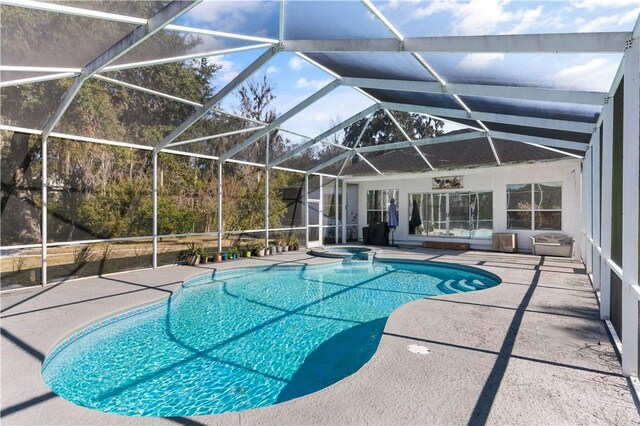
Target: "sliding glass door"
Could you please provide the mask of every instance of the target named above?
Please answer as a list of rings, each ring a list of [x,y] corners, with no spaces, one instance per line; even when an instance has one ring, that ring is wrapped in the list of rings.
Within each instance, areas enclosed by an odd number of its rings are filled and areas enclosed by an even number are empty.
[[[450,192],[448,193],[421,193],[409,195],[409,207],[411,213],[409,217],[409,235],[415,235],[457,238],[491,238],[493,225],[493,201],[491,192]]]

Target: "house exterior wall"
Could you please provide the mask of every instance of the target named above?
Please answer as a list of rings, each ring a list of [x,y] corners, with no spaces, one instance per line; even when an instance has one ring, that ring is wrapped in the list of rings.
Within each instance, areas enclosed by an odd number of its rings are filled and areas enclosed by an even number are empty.
[[[346,182],[358,184],[359,236],[362,240],[362,227],[367,226],[367,190],[399,189],[398,211],[399,225],[395,232],[394,238],[396,243],[420,245],[422,241],[436,241],[469,242],[472,249],[491,249],[491,239],[452,238],[409,235],[409,221],[410,215],[409,194],[424,192],[446,192],[493,191],[493,232],[512,232],[518,234],[518,251],[530,252],[532,247],[530,237],[546,231],[522,230],[507,230],[507,201],[506,188],[508,184],[539,183],[562,182],[562,232],[576,239],[574,251],[579,247],[580,239],[580,161],[572,159],[558,161],[486,168],[437,171],[411,175],[404,174],[360,177],[345,177]],[[456,190],[432,190],[432,177],[463,176],[463,188]]]

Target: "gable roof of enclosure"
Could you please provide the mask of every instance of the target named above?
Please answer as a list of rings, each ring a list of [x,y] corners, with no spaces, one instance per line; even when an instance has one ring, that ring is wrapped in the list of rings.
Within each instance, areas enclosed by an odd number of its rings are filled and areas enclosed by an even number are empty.
[[[209,28],[178,25],[174,22],[184,14],[197,13],[200,1],[146,2],[147,16],[129,16],[124,3],[116,6],[124,10],[101,10],[90,2],[74,3],[70,6],[27,0],[1,0],[2,8],[19,8],[27,14],[56,14],[58,28],[41,29],[40,37],[47,37],[50,31],[67,31],[63,23],[89,25],[95,22],[110,22],[110,31],[96,34],[96,40],[82,40],[87,45],[77,53],[71,44],[68,51],[44,52],[37,46],[13,48],[10,33],[2,34],[2,87],[68,78],[70,85],[54,108],[41,112],[43,117],[21,117],[1,122],[1,129],[141,148],[239,162],[243,151],[275,129],[285,130],[289,120],[339,88],[350,87],[370,98],[370,106],[315,136],[298,135],[305,140],[280,157],[270,159],[267,167],[288,168],[292,160],[345,127],[382,109],[393,118],[394,111],[418,113],[455,123],[469,130],[433,138],[414,140],[402,128],[398,129],[406,140],[382,147],[340,147],[328,158],[323,158],[305,172],[361,174],[366,166],[370,172],[433,170],[455,164],[464,167],[515,161],[533,161],[569,156],[580,157],[587,147],[609,93],[576,84],[542,79],[534,74],[490,70],[462,71],[454,65],[461,54],[505,53],[526,64],[528,55],[537,54],[546,57],[600,53],[621,55],[629,41],[640,33],[638,21],[632,31],[597,33],[499,34],[468,36],[435,36],[405,37],[372,2],[265,2],[256,6],[270,21],[267,34],[255,34],[251,27],[237,35]],[[119,140],[66,132],[65,113],[89,78],[128,90],[135,90],[192,108],[190,116],[158,141]],[[282,52],[292,52],[331,75],[333,80],[269,123],[253,122],[250,127],[219,135],[199,134],[193,131],[201,119],[211,114],[234,115],[220,109],[220,102]],[[206,101],[187,100],[182,93],[157,93],[152,82],[135,84],[110,77],[108,72],[254,50],[260,55]],[[215,39],[212,49],[190,47],[181,51],[152,48],[155,34],[165,32]],[[221,137],[234,137],[235,145],[221,153],[209,148]],[[395,158],[383,167],[372,160],[373,151],[395,150],[384,158]],[[364,161],[345,170],[346,160],[356,155]],[[3,22],[3,29],[21,25],[17,22]],[[403,155],[413,161],[399,160]]]

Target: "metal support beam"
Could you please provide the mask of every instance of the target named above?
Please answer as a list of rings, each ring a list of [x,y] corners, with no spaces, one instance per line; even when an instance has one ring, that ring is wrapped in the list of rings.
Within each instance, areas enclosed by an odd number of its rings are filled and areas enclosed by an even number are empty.
[[[432,145],[450,142],[462,141],[467,140],[481,138],[485,136],[485,134],[481,132],[469,132],[459,134],[436,136],[436,137],[404,141],[386,144],[369,146],[358,148],[357,147],[356,152],[361,153],[382,151],[407,148],[415,146]]]
[[[602,201],[601,222],[603,225],[601,229],[601,279],[600,302],[600,319],[605,320],[610,318],[611,288],[611,268],[607,260],[611,259],[611,227],[612,213],[611,209],[612,201],[612,196],[611,192],[612,184],[613,146],[613,98],[604,107],[602,114],[603,118],[602,124],[603,128],[602,159]]]
[[[210,99],[203,106],[193,113],[181,124],[161,141],[154,149],[155,152],[162,150],[212,109],[225,97],[243,83],[249,77],[272,58],[280,51],[280,46],[278,45],[268,50],[247,67]]]
[[[592,153],[592,188],[593,188],[591,208],[593,212],[593,243],[592,248],[594,261],[592,279],[594,290],[600,290],[600,270],[601,262],[600,249],[601,245],[600,240],[600,234],[601,230],[600,221],[600,170],[599,166],[600,160],[600,132],[597,131],[593,134],[591,143]]]
[[[640,191],[639,193],[640,171],[640,39],[634,39],[625,54],[624,90],[623,151],[623,169],[622,246],[622,330],[621,334],[622,346],[622,370],[624,375],[628,377],[638,376],[638,330],[639,326],[638,309],[639,300],[637,296],[638,292],[639,233],[638,226],[640,222],[639,209]]]
[[[157,233],[158,217],[158,201],[157,197],[158,193],[158,153],[152,153],[153,174],[152,179],[152,266],[155,270],[158,266],[157,259],[157,239],[158,231]]]
[[[479,120],[487,122],[499,123],[520,126],[533,127],[590,134],[594,131],[595,123],[591,123],[524,116],[511,115],[474,111],[468,113],[464,111],[456,109],[434,107],[419,105],[414,105],[399,103],[383,102],[380,106],[391,110],[418,113],[434,114],[439,116],[463,119]]]
[[[360,112],[336,125],[314,138],[304,143],[292,150],[272,161],[267,167],[272,167],[276,166],[300,153],[308,148],[330,136],[351,125],[377,110],[379,105],[374,104]]]
[[[67,78],[72,77],[76,75],[76,73],[70,72],[65,72],[63,73],[47,74],[47,75],[25,78],[13,80],[5,81],[0,81],[0,87],[7,87],[16,86],[24,84],[29,84],[39,82],[55,80]]]
[[[56,110],[47,120],[43,128],[42,138],[47,138],[64,113],[67,109],[86,80],[119,58],[139,45],[196,5],[203,0],[198,0],[188,1],[174,0],[146,21],[146,25],[141,25],[99,55],[85,66],[64,95]]]
[[[465,84],[448,83],[443,87],[439,82],[396,80],[344,77],[344,85],[348,86],[373,89],[416,92],[424,93],[451,94],[466,96],[491,97],[499,98],[520,99],[539,101],[584,104],[602,106],[608,94],[604,92],[580,91],[527,87]]]
[[[305,174],[304,179],[304,213],[305,235],[305,247],[309,247],[309,188],[309,174]]]
[[[265,175],[265,208],[264,212],[265,242],[265,246],[268,246],[269,238],[269,168],[265,167],[264,171]],[[266,138],[265,160],[265,164],[269,163],[270,136],[271,134],[267,133]]]
[[[489,135],[495,138],[510,140],[517,142],[521,142],[541,145],[563,149],[575,150],[583,152],[588,148],[588,144],[579,142],[574,142],[556,139],[532,136],[513,133],[491,131]]]
[[[342,180],[342,243],[347,243],[347,184],[345,180]]]
[[[41,192],[42,203],[41,214],[41,285],[45,286],[47,282],[47,246],[48,234],[47,230],[48,202],[48,140],[47,138],[41,138],[41,152],[42,158],[41,163],[42,167],[41,174],[42,185]]]
[[[566,33],[457,36],[423,37],[407,37],[401,41],[395,38],[345,39],[303,40],[285,40],[285,51],[314,52],[341,52],[348,51],[355,52],[359,51],[374,52],[422,52],[471,53],[606,53],[620,53],[624,48],[625,44],[632,36],[632,32],[600,32],[598,33]]]
[[[222,183],[223,173],[223,161],[218,160],[218,167],[217,172],[218,176],[217,201],[217,238],[218,252],[222,252],[222,244],[223,226],[222,207],[223,187]]]
[[[328,160],[322,163],[317,165],[310,169],[306,172],[308,176],[308,174],[312,174],[319,171],[328,166],[336,162],[346,158],[354,154],[353,153],[352,151],[347,151],[335,156]]]
[[[275,119],[264,128],[259,130],[244,141],[226,152],[219,157],[223,160],[227,160],[250,145],[269,132],[277,128],[281,124],[300,112],[341,85],[342,81],[338,79],[331,82],[310,96],[288,111],[282,114]]]

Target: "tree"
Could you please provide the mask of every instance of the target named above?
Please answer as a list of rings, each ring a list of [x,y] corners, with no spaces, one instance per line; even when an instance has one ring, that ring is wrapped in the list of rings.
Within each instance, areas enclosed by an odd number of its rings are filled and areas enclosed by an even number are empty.
[[[406,139],[384,110],[377,110],[374,114],[372,120],[365,130],[358,146],[368,146],[385,144],[402,141]],[[412,139],[423,139],[437,136],[442,134],[443,130],[444,122],[423,115],[403,112],[394,112],[394,116],[400,125]],[[344,144],[350,147],[354,147],[363,128],[368,119],[364,118],[345,128]]]

